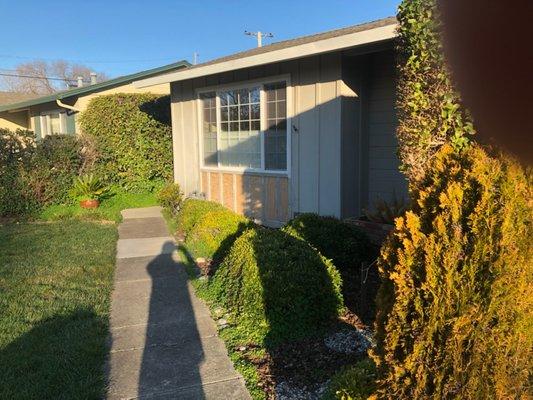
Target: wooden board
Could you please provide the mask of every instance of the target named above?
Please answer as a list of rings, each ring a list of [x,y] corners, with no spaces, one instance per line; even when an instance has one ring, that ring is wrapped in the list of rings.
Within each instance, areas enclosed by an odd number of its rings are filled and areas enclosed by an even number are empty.
[[[234,195],[233,174],[223,173],[222,178],[223,205],[229,209],[234,210]]]
[[[211,172],[210,175],[210,187],[209,200],[221,203],[220,192],[220,174],[215,172]]]

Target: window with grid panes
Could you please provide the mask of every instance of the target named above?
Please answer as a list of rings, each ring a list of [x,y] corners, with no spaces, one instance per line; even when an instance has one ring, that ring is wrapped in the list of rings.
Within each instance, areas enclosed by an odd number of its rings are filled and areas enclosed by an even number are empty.
[[[287,170],[286,84],[285,82],[247,88],[201,94],[203,112],[203,153],[205,166],[235,167],[241,168],[260,169],[263,164],[266,170]],[[261,135],[264,135],[264,152],[262,152]],[[262,99],[260,91],[265,91]],[[264,125],[265,132],[260,131]],[[262,116],[262,109],[266,110]]]

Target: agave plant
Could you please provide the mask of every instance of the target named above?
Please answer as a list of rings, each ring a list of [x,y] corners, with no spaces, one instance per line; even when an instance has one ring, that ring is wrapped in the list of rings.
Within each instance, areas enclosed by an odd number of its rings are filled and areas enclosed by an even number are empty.
[[[109,188],[97,177],[92,174],[77,176],[74,180],[73,186],[70,191],[70,195],[76,198],[93,199],[98,200],[109,191]]]
[[[374,202],[373,209],[364,209],[363,211],[368,220],[374,222],[393,225],[396,218],[403,215],[410,207],[409,202],[403,197],[397,197],[395,192],[393,192],[392,200],[388,201],[378,199]]]

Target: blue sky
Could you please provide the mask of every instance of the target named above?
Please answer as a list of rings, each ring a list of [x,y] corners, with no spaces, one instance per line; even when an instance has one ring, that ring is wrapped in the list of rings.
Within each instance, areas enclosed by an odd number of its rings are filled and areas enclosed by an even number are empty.
[[[60,1],[53,0],[29,1],[0,0],[0,14],[2,18],[2,38],[0,48],[0,69],[11,69],[19,63],[35,59],[53,60],[58,59],[82,63],[113,77],[159,66],[183,59],[191,61],[193,52],[198,52],[200,62],[256,46],[255,38],[243,35],[244,30],[271,32],[275,35],[273,42],[374,20],[395,14],[399,0],[323,0],[293,1],[267,0],[231,1],[198,0],[182,1],[161,0],[141,1],[116,0]]]

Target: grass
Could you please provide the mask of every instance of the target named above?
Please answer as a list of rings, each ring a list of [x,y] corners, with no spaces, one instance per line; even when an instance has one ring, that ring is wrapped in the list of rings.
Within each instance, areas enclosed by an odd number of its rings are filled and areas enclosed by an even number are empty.
[[[0,399],[101,399],[105,391],[105,379],[103,368],[107,351],[106,341],[117,233],[115,225],[106,225],[78,220],[31,224],[15,224],[0,226],[0,366]]]
[[[116,188],[112,190],[112,195],[102,201],[100,205],[97,209],[83,209],[77,203],[62,205],[51,205],[40,212],[39,219],[50,221],[65,220],[75,218],[87,220],[106,220],[120,222],[122,219],[120,211],[129,208],[145,207],[157,205],[156,193],[129,193]]]

